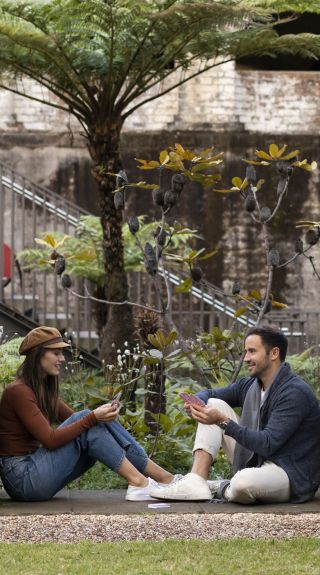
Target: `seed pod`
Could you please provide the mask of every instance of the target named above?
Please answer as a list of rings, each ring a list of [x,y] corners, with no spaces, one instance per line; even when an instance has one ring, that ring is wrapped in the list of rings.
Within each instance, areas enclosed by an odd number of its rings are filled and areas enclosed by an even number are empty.
[[[70,288],[72,286],[72,282],[71,278],[69,274],[66,273],[62,275],[61,280],[61,284],[63,288]]]
[[[157,188],[152,191],[152,195],[154,204],[159,206],[163,206],[164,204],[164,192],[161,188]]]
[[[232,289],[232,294],[234,295],[238,295],[240,293],[241,289],[240,282],[236,280],[233,284]]]
[[[293,172],[293,168],[288,162],[281,160],[283,161],[278,161],[276,164],[277,169],[280,175],[285,178],[290,178]]]
[[[256,183],[256,170],[253,165],[248,165],[246,169],[246,178],[252,186],[253,185]]]
[[[280,258],[278,250],[274,248],[271,248],[268,254],[268,262],[270,266],[274,267],[278,267],[280,260]]]
[[[184,186],[186,181],[185,178],[182,174],[174,174],[172,177],[171,182],[172,190],[177,193],[180,194]]]
[[[145,265],[147,273],[153,276],[157,273],[158,266],[157,263],[157,258],[154,249],[148,241],[145,245],[144,249],[144,253]]]
[[[124,186],[128,184],[128,179],[125,171],[124,170],[120,170],[116,176],[116,187],[118,188]]]
[[[299,237],[295,242],[295,252],[302,255],[304,247],[303,242]]]
[[[58,256],[55,261],[54,268],[57,275],[61,275],[65,270],[65,258],[62,256]]]
[[[306,241],[310,246],[314,245],[318,242],[319,238],[319,228],[310,228],[306,233],[305,237]]]
[[[256,201],[253,195],[254,194],[249,194],[246,198],[244,204],[245,208],[248,213],[253,213],[256,207]]]
[[[271,215],[271,211],[269,207],[266,206],[261,208],[260,213],[261,222],[266,222],[269,218]]]
[[[56,260],[59,255],[56,250],[54,250],[51,252],[50,259],[52,260]]]
[[[131,234],[135,235],[139,230],[140,225],[137,217],[133,215],[133,216],[130,217],[128,221],[128,226],[131,233]]]
[[[116,191],[114,195],[114,203],[116,210],[123,209],[124,207],[124,193],[121,191]]]
[[[176,204],[179,197],[179,196],[176,192],[172,190],[169,190],[165,192],[164,197],[164,208],[165,210],[170,208],[170,209]]]
[[[157,244],[161,246],[164,246],[166,242],[166,239],[168,235],[166,231],[165,231],[163,227],[157,236]]]
[[[192,267],[190,271],[192,280],[199,283],[202,278],[203,274],[202,269],[198,266],[196,267]]]

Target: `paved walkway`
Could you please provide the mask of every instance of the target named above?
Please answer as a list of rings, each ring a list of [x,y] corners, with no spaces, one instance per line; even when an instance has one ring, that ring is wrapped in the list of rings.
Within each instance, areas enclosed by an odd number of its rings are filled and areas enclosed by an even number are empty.
[[[212,504],[208,502],[171,502],[168,507],[150,508],[149,504],[159,503],[159,501],[125,502],[125,490],[95,491],[73,490],[61,490],[52,500],[45,502],[22,503],[12,501],[4,491],[0,491],[0,516],[50,515],[70,514],[103,515],[134,515],[143,513],[180,514],[220,514],[255,513],[289,515],[294,515],[310,513],[320,513],[320,490],[318,490],[315,500],[302,504],[286,504],[245,506],[234,504]]]

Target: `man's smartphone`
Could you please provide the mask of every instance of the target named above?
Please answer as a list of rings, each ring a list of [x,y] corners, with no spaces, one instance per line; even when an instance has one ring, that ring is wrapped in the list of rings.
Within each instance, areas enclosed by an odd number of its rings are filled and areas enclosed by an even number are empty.
[[[121,391],[119,392],[113,397],[111,401],[111,405],[115,405],[120,403],[121,395],[122,397],[122,393]]]
[[[190,405],[195,405],[204,406],[205,404],[205,402],[197,396],[192,394],[182,393],[180,393],[180,396],[182,400],[186,403]]]

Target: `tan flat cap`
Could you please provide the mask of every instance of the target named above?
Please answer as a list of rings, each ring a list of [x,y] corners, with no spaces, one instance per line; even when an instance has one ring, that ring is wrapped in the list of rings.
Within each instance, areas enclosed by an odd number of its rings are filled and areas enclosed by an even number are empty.
[[[29,351],[34,349],[40,347],[51,349],[70,347],[70,344],[66,343],[63,339],[60,333],[56,328],[52,327],[40,326],[30,331],[27,335],[23,340],[20,346],[19,351],[19,355],[26,355]]]

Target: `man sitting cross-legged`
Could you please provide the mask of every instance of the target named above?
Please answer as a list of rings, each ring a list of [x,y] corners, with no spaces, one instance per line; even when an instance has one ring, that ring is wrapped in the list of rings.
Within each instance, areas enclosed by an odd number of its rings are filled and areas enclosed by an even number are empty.
[[[152,497],[169,500],[205,500],[215,498],[226,501],[248,504],[259,502],[271,503],[292,501],[303,502],[313,497],[320,483],[320,409],[318,400],[309,386],[284,363],[288,342],[281,331],[268,326],[249,329],[245,342],[245,361],[250,375],[224,388],[203,390],[196,394],[207,403],[203,406],[185,404],[186,411],[199,423],[194,444],[194,460],[191,472],[173,485],[150,492]],[[234,475],[230,481],[207,482],[211,466],[222,446],[233,465]],[[241,418],[232,409],[237,407],[242,407]]]

